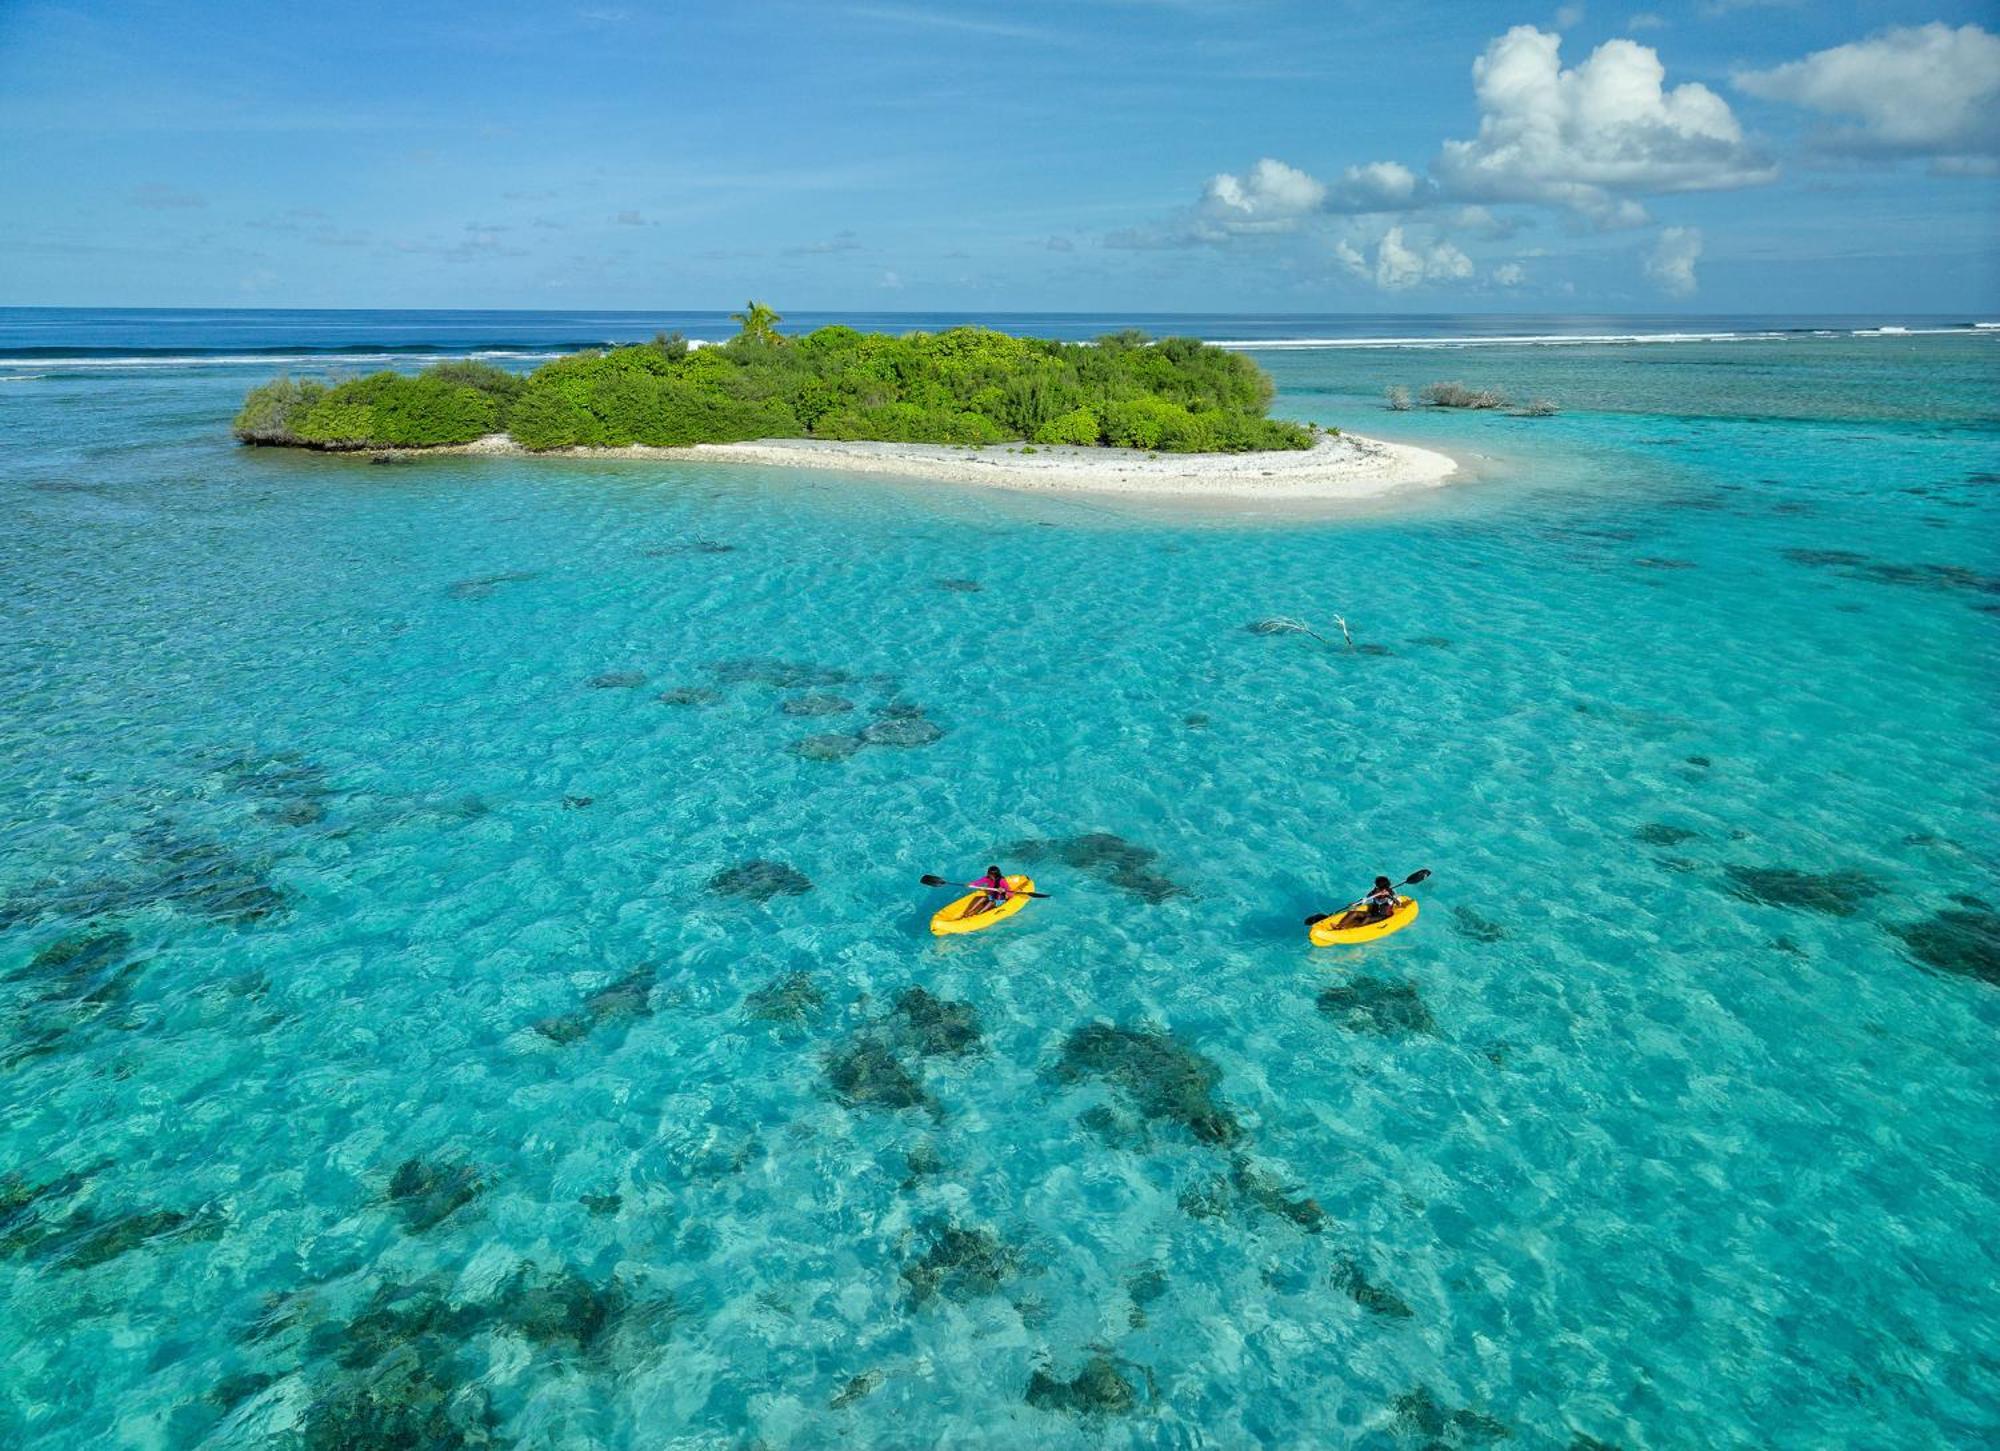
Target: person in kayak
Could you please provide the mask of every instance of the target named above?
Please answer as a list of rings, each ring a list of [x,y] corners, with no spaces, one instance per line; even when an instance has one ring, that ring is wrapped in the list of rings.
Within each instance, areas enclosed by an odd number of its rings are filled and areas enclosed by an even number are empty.
[[[1016,894],[997,864],[988,867],[985,875],[965,885],[981,891],[981,896],[967,909],[966,916],[974,916],[995,909]]]
[[[1387,920],[1404,902],[1387,876],[1377,876],[1373,887],[1365,897],[1345,914],[1340,924],[1341,928],[1349,928]]]

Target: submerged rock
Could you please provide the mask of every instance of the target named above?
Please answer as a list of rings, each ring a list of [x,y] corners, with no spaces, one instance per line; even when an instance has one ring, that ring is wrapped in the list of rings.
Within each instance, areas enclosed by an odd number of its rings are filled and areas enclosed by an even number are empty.
[[[946,592],[963,593],[977,593],[982,591],[983,587],[979,581],[965,578],[939,578],[935,582],[937,588]]]
[[[847,683],[850,677],[847,671],[803,663],[761,658],[747,658],[713,662],[707,668],[719,680],[727,684],[752,684],[792,689],[825,688]]]
[[[710,687],[702,686],[681,686],[671,688],[659,694],[657,698],[660,702],[676,706],[688,707],[714,704],[722,698],[720,692]]]
[[[1179,1123],[1203,1143],[1230,1144],[1241,1136],[1240,1124],[1216,1093],[1221,1074],[1214,1063],[1164,1031],[1090,1024],[1073,1032],[1066,1041],[1055,1071],[1059,1081],[1070,1082],[1095,1077],[1118,1089],[1146,1118]]]
[[[819,1015],[824,1006],[824,995],[810,976],[802,971],[794,971],[774,979],[748,994],[744,1006],[746,1014],[755,1020],[801,1027]]]
[[[1451,909],[1453,929],[1459,934],[1475,942],[1489,945],[1504,939],[1508,935],[1503,925],[1466,906],[1458,905]]]
[[[1512,1436],[1511,1429],[1494,1418],[1466,1409],[1449,1409],[1440,1404],[1427,1386],[1419,1385],[1410,1392],[1396,1398],[1392,1405],[1398,1427],[1426,1438],[1429,1445],[1456,1448],[1480,1444]]]
[[[1429,1034],[1435,1030],[1435,1022],[1414,985],[1364,976],[1326,988],[1317,999],[1318,1010],[1350,1030],[1388,1036],[1406,1033]]]
[[[1817,873],[1788,869],[1733,864],[1725,866],[1725,889],[1738,898],[1755,903],[1820,912],[1827,915],[1845,917],[1854,915],[1862,902],[1883,892],[1882,886],[1862,872],[1847,870]]]
[[[946,1222],[929,1226],[930,1243],[921,1257],[901,1271],[915,1305],[922,1306],[938,1296],[962,1304],[997,1293],[1005,1282],[1022,1272],[1022,1255],[991,1231],[983,1228],[964,1229]]]
[[[255,864],[218,843],[180,833],[165,823],[149,826],[137,834],[144,861],[153,874],[139,889],[137,905],[161,900],[219,921],[240,924],[256,921],[283,910],[288,901]]]
[[[603,672],[590,678],[586,683],[590,689],[627,689],[642,686],[646,683],[647,677],[643,671],[633,670]]]
[[[1890,927],[1912,956],[1931,969],[2000,986],[2000,915],[1978,906],[1942,909],[1925,921]]]
[[[1931,564],[1903,564],[1880,561],[1854,551],[1818,549],[1785,549],[1784,556],[1792,562],[1809,566],[1830,568],[1845,576],[1874,582],[1940,591],[1963,590],[1984,593],[2000,593],[2000,577],[1986,575],[1964,566]]]
[[[941,727],[921,716],[891,715],[871,723],[860,732],[860,741],[869,745],[897,748],[911,748],[924,746],[942,739],[945,733]]]
[[[1665,823],[1655,822],[1642,825],[1632,833],[1633,839],[1643,844],[1666,847],[1672,847],[1700,837],[1699,832]]]
[[[894,1110],[933,1106],[918,1074],[904,1064],[886,1043],[872,1035],[864,1034],[827,1056],[824,1072],[837,1099],[848,1108],[866,1107]]]
[[[690,554],[717,555],[735,552],[736,546],[725,542],[698,538],[693,540],[677,542],[665,545],[647,547],[641,551],[642,557],[657,558],[681,556]]]
[[[849,713],[856,708],[853,701],[837,695],[822,693],[814,693],[787,699],[780,704],[780,711],[787,716],[808,718]]]
[[[1063,1381],[1040,1369],[1033,1371],[1025,1395],[1027,1404],[1041,1410],[1085,1417],[1128,1414],[1139,1406],[1139,1397],[1135,1387],[1121,1372],[1118,1362],[1099,1352],[1088,1359],[1074,1377]]]
[[[845,1408],[872,1393],[883,1382],[881,1372],[870,1370],[852,1377],[830,1400],[829,1407],[836,1410]]]
[[[853,756],[865,742],[858,736],[834,733],[808,736],[792,742],[786,748],[788,752],[809,761],[832,762],[843,761]]]
[[[116,929],[90,931],[65,937],[45,948],[24,965],[8,971],[1,980],[12,982],[27,981],[41,986],[46,991],[63,992],[80,989],[105,969],[121,965],[129,956],[133,942],[129,933]]]
[[[1327,1217],[1315,1200],[1309,1197],[1291,1198],[1285,1192],[1280,1182],[1257,1167],[1244,1155],[1231,1156],[1231,1182],[1238,1192],[1255,1207],[1289,1221],[1308,1234],[1321,1234]]]
[[[1684,559],[1665,557],[1639,557],[1633,561],[1638,567],[1658,570],[1677,571],[1693,569],[1697,567],[1694,561]]]
[[[433,1162],[411,1157],[396,1169],[388,1188],[388,1198],[410,1234],[424,1233],[482,1194],[486,1185],[477,1166],[453,1162]]]
[[[162,1243],[216,1240],[224,1230],[221,1215],[206,1211],[191,1213],[175,1210],[161,1210],[123,1214],[107,1220],[98,1220],[86,1209],[68,1221],[37,1249],[40,1255],[57,1260],[63,1270],[82,1270],[97,1267],[139,1248]]]
[[[1211,724],[1210,716],[1206,713],[1196,712],[1184,716],[1182,725],[1191,730],[1206,730]]]
[[[814,889],[811,879],[788,864],[768,859],[756,859],[719,871],[708,882],[709,890],[720,895],[733,896],[759,902],[766,902],[776,897],[802,895]]]
[[[628,1023],[651,1016],[650,995],[657,981],[657,970],[649,964],[635,969],[613,983],[590,994],[579,1012],[541,1019],[534,1024],[535,1031],[559,1044],[569,1044],[580,1040],[602,1025]]]
[[[423,1343],[399,1346],[363,1370],[340,1375],[316,1387],[298,1433],[302,1451],[386,1451],[390,1448],[421,1448],[425,1451],[451,1451],[492,1445],[492,1419],[483,1387],[459,1378],[435,1347]]]
[[[497,586],[505,583],[530,581],[539,577],[538,572],[526,571],[510,571],[469,578],[455,582],[449,587],[449,594],[453,599],[467,600],[484,598],[492,594]]]
[[[1392,1291],[1371,1282],[1355,1261],[1341,1256],[1335,1263],[1330,1275],[1330,1284],[1351,1296],[1364,1310],[1390,1318],[1410,1318],[1414,1314],[1407,1303]]]
[[[963,1056],[978,1051],[982,1042],[982,1032],[976,1010],[968,1003],[936,998],[920,987],[911,987],[898,996],[894,1010],[900,1022],[899,1039],[924,1056]]]
[[[1032,865],[1053,856],[1074,869],[1085,871],[1155,906],[1180,894],[1186,890],[1151,867],[1160,853],[1107,832],[1094,832],[1052,840],[1034,839],[1018,841],[1002,849],[1002,854]]]
[[[573,1272],[524,1266],[509,1282],[496,1305],[499,1319],[538,1345],[562,1347],[584,1355],[594,1350],[625,1308],[626,1298],[617,1280],[602,1290]]]

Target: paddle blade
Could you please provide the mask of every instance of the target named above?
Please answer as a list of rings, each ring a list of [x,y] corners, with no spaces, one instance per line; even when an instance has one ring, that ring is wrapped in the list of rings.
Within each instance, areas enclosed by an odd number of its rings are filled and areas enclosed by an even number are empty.
[[[1305,918],[1303,924],[1309,928],[1328,918],[1332,914],[1313,914]]]
[[[1421,869],[1407,878],[1402,884],[1406,886],[1421,883],[1432,875],[1431,869]]]
[[[926,874],[920,877],[920,881],[923,885],[935,887],[940,886],[953,885],[941,877],[930,874]]]

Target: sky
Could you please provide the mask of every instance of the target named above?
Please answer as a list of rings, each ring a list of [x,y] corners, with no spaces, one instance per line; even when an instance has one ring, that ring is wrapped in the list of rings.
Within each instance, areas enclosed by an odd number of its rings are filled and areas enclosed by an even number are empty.
[[[1577,0],[1556,4],[1358,0],[587,0],[577,3],[109,3],[0,0],[0,305],[660,309],[734,308],[753,295],[786,310],[1555,313],[1914,312],[2000,317],[2000,5],[1937,0]]]

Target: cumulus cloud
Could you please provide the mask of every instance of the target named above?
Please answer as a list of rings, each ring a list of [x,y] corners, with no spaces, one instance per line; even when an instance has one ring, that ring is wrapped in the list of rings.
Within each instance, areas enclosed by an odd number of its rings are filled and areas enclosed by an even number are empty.
[[[1495,284],[1502,287],[1511,288],[1523,285],[1526,281],[1526,272],[1522,264],[1510,262],[1500,265],[1493,270],[1492,279]]]
[[[1698,286],[1695,269],[1702,252],[1702,236],[1699,229],[1691,227],[1667,227],[1661,232],[1643,262],[1645,273],[1665,292],[1674,297],[1692,297]]]
[[[1292,229],[1303,218],[1317,211],[1327,196],[1325,185],[1303,171],[1271,158],[1263,158],[1242,178],[1230,173],[1216,174],[1206,186],[1199,209],[1205,221],[1229,233],[1282,231]]]
[[[1473,76],[1481,117],[1477,138],[1446,141],[1433,170],[1445,192],[1470,201],[1540,203],[1566,208],[1603,225],[1635,225],[1645,218],[1637,195],[1727,189],[1769,182],[1776,169],[1749,147],[1737,120],[1722,97],[1697,82],[1666,88],[1664,67],[1656,50],[1625,38],[1606,41],[1574,69],[1561,66],[1560,36],[1523,25],[1494,40],[1474,64]]]
[[[1972,23],[1954,29],[1934,21],[1922,26],[1891,28],[1859,41],[1827,49],[1767,70],[1737,72],[1734,83],[1750,95],[1795,105],[1851,123],[1824,130],[1816,140],[1822,150],[1852,156],[1918,156],[1931,158],[1947,170],[1980,169],[1963,163],[2000,161],[2000,37]]]
[[[1403,291],[1427,282],[1444,283],[1468,280],[1474,273],[1474,263],[1461,249],[1441,238],[1427,244],[1408,240],[1403,226],[1391,226],[1377,242],[1372,263],[1362,250],[1343,238],[1334,245],[1335,259],[1353,275],[1370,281],[1385,291]]]

